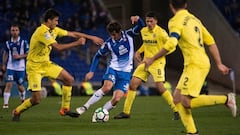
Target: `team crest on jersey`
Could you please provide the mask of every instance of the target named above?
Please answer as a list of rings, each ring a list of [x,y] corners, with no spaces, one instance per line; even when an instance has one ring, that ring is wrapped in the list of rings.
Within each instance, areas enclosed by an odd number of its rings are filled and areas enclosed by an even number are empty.
[[[51,37],[50,33],[46,32],[44,35],[45,39],[49,40]]]

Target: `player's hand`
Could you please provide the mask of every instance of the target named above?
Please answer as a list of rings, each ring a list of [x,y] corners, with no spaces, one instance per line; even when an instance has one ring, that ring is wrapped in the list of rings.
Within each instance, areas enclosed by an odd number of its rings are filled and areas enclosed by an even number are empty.
[[[145,62],[144,60],[145,66],[145,71],[147,71],[149,66],[153,63],[154,59],[152,58],[146,58]]]
[[[85,76],[85,81],[89,81],[94,75],[94,72],[88,72]]]
[[[2,66],[2,71],[5,72],[6,72],[6,65],[4,63]]]
[[[133,24],[139,20],[139,16],[131,16],[130,19],[132,24]]]
[[[224,64],[220,64],[218,65],[217,66],[219,71],[224,75],[230,74],[229,73],[230,69],[226,66]]]
[[[85,45],[86,43],[86,38],[80,37],[82,38],[80,38],[76,41],[81,45]]]
[[[103,45],[104,41],[104,40],[96,36],[91,36],[91,40],[92,40],[94,44],[99,45]]]
[[[142,63],[142,59],[140,53],[138,52],[136,52],[134,56],[138,63],[141,64]]]
[[[13,58],[16,60],[21,58],[20,55],[16,54],[13,54]]]

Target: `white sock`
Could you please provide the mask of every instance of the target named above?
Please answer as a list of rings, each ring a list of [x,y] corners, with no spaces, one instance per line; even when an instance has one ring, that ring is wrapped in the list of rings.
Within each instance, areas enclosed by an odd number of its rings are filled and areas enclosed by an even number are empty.
[[[91,97],[84,105],[87,109],[88,108],[93,104],[99,101],[104,95],[104,94],[102,90],[103,89],[100,89],[96,91]]]
[[[6,92],[5,91],[3,95],[4,97],[4,104],[8,104],[10,96],[11,96],[11,93]]]
[[[18,92],[19,94],[20,100],[25,100],[25,96],[26,94],[25,90],[22,92]]]
[[[111,102],[111,100],[107,102],[106,102],[104,106],[102,107],[105,109],[109,111],[117,106],[113,106]]]

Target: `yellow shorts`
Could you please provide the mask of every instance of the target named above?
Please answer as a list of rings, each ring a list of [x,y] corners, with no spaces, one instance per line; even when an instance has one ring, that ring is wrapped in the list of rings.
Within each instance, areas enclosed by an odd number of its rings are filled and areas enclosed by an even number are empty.
[[[151,75],[152,75],[154,82],[161,82],[165,81],[165,63],[154,62],[152,65],[150,65],[147,71],[144,70],[145,66],[145,64],[140,64],[135,70],[133,74],[133,76],[139,78],[144,81],[146,82],[150,74]]]
[[[177,85],[177,89],[180,89],[182,95],[189,95],[193,97],[198,97],[200,94],[201,89],[205,80],[207,75],[208,75],[210,68],[200,68],[196,66],[185,66],[183,72]]]
[[[43,77],[47,77],[55,79],[59,76],[60,72],[64,69],[61,66],[57,65],[51,61],[42,63],[36,63],[29,61],[28,61],[26,65],[26,70],[28,78],[28,89],[32,91],[40,91],[41,89],[41,81]]]

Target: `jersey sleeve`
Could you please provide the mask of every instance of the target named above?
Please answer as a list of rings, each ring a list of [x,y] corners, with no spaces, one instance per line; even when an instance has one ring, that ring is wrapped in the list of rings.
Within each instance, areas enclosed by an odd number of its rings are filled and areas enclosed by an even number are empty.
[[[202,26],[203,38],[203,40],[204,44],[209,45],[215,44],[215,41],[213,37],[204,26]]]
[[[99,49],[95,55],[92,60],[92,65],[91,63],[90,70],[91,72],[95,72],[96,69],[99,62],[99,58],[103,55],[107,53],[108,51],[107,43],[105,41],[104,45],[102,45],[100,49]]]
[[[145,24],[143,20],[141,20],[143,19],[139,17],[137,24],[132,28],[127,30],[126,33],[131,36],[134,37],[132,36],[139,35],[140,32],[143,27],[145,27]]]
[[[169,38],[165,44],[164,47],[164,49],[168,50],[169,52],[173,52],[175,50],[178,43],[178,39],[180,38],[181,33],[181,29],[180,25],[179,25],[175,22],[172,20],[170,20],[169,23],[169,31],[170,33]]]
[[[57,30],[57,36],[60,37],[67,36],[68,33],[67,30],[65,30],[59,27],[54,28]]]
[[[28,41],[24,40],[24,52],[27,53],[29,52],[29,45]]]

